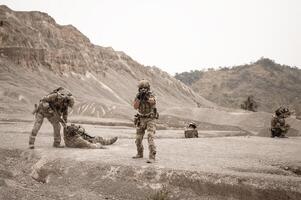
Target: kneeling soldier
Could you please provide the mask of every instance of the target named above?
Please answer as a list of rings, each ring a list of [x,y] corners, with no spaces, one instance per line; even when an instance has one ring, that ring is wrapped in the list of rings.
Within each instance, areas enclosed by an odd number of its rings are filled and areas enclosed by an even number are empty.
[[[188,128],[187,126],[184,132],[185,138],[198,138],[198,132],[196,128],[197,128],[196,124],[194,122],[190,122],[192,123],[189,123]]]
[[[271,121],[271,137],[278,137],[282,138],[287,137],[286,135],[290,127],[290,125],[286,123],[285,118],[289,117],[291,113],[290,113],[289,109],[283,107],[279,107],[275,112],[275,116],[274,114]]]

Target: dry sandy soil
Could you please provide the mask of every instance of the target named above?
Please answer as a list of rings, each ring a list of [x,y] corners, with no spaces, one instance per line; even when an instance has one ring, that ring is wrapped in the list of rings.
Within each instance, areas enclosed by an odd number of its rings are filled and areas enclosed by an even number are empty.
[[[158,130],[156,142],[158,150],[157,162],[153,164],[146,164],[146,158],[139,160],[130,159],[136,153],[134,141],[135,132],[134,128],[126,126],[114,126],[84,125],[87,131],[94,135],[100,135],[106,137],[119,136],[119,140],[114,144],[103,150],[74,149],[70,148],[58,149],[52,148],[52,128],[48,122],[44,124],[38,136],[35,150],[27,149],[28,136],[33,122],[1,121],[0,164],[0,199],[151,199],[160,194],[168,199],[301,199],[301,137],[293,137],[286,139],[276,139],[244,135],[240,136],[242,132],[230,130],[201,130],[199,139],[184,139],[182,130]],[[147,144],[144,142],[146,151],[147,156]]]

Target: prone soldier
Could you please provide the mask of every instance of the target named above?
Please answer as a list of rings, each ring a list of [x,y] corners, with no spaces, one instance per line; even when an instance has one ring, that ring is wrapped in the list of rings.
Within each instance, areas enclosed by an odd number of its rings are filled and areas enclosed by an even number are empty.
[[[104,149],[103,145],[110,145],[116,142],[118,138],[114,137],[109,139],[105,139],[99,136],[94,137],[89,135],[82,126],[71,124],[72,125],[67,125],[64,129],[64,139],[66,147],[77,148],[81,148],[100,149]]]

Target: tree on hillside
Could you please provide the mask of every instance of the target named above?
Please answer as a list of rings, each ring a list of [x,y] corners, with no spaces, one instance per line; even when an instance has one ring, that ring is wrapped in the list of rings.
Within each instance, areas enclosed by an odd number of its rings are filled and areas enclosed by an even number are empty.
[[[241,104],[241,108],[245,110],[247,110],[255,112],[257,111],[258,105],[256,101],[254,99],[253,95],[249,95],[251,96],[248,96],[246,100]]]

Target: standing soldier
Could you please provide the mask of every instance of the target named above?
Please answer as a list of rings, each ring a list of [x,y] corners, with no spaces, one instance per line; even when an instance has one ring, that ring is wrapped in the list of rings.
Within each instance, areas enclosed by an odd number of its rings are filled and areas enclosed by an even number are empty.
[[[138,85],[138,93],[134,101],[134,109],[138,110],[138,112],[135,116],[135,124],[137,128],[136,131],[136,138],[135,142],[137,147],[137,155],[132,158],[136,159],[139,158],[143,158],[143,146],[142,141],[146,130],[147,132],[148,141],[149,147],[149,158],[146,163],[152,163],[155,161],[156,151],[156,147],[154,143],[154,137],[156,129],[156,120],[159,116],[157,112],[156,105],[156,99],[154,95],[150,90],[150,83],[146,80],[141,80]]]
[[[60,87],[48,95],[43,97],[40,101],[38,107],[37,104],[34,113],[35,115],[35,122],[29,138],[29,148],[33,149],[35,141],[37,134],[40,129],[43,122],[44,118],[47,118],[50,123],[52,124],[54,132],[54,140],[53,147],[64,147],[60,145],[61,141],[61,137],[60,132],[61,127],[60,122],[67,122],[68,107],[72,108],[74,104],[74,99],[71,93],[67,91],[64,88]]]
[[[279,137],[284,138],[286,134],[290,127],[289,124],[286,124],[285,119],[286,118],[289,116],[290,116],[290,112],[287,108],[281,107],[275,111],[275,115],[273,115],[271,122],[271,137]]]

